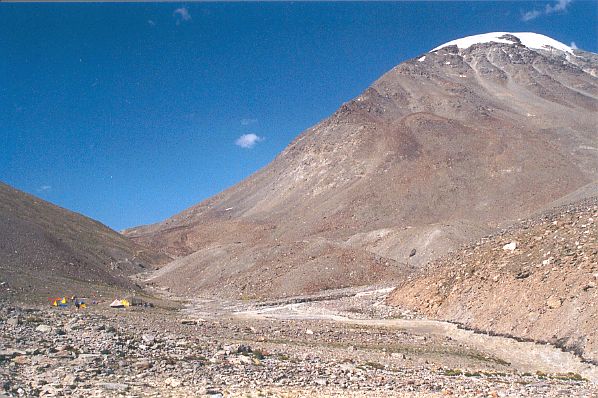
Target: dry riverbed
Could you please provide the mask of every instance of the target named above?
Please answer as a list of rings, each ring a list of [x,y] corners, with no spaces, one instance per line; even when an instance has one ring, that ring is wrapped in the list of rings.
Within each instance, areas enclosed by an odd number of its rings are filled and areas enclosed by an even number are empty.
[[[389,289],[336,291],[328,295],[267,303],[227,302],[200,300],[188,303],[183,310],[156,308],[113,310],[102,304],[84,310],[43,308],[27,308],[5,305],[0,309],[0,396],[48,396],[99,397],[122,396],[188,397],[192,396],[255,397],[347,396],[362,397],[438,397],[443,396],[476,397],[588,397],[596,395],[596,385],[591,380],[594,370],[568,354],[552,348],[459,330],[453,325],[423,320],[384,305],[382,300]]]

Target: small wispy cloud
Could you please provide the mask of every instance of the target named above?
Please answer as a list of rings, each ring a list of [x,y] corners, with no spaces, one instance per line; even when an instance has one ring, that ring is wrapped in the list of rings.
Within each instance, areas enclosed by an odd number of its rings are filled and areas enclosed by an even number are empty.
[[[573,40],[570,44],[570,47],[573,49],[578,49],[578,47],[574,41]]]
[[[254,118],[244,118],[240,120],[241,125],[246,126],[257,123],[258,121],[258,119]]]
[[[555,4],[553,5],[548,4],[545,8],[545,13],[548,14],[561,11],[565,11],[568,6],[570,5],[573,0],[557,0]]]
[[[543,13],[537,10],[530,10],[532,11],[528,11],[522,14],[522,20],[527,22],[528,21],[532,20],[538,17]]]
[[[155,26],[157,24],[152,20],[151,19],[146,22],[151,26]]]
[[[43,185],[38,188],[38,192],[47,192],[51,191],[52,187],[53,186],[47,185]]]
[[[249,149],[253,148],[257,143],[263,141],[265,138],[257,135],[253,133],[248,133],[250,134],[244,134],[239,137],[235,142],[235,146],[236,145],[242,148]]]
[[[178,25],[184,22],[190,21],[192,19],[188,9],[186,7],[182,7],[174,10],[173,15],[176,19],[176,24]]]
[[[573,0],[556,0],[556,2],[547,4],[545,6],[543,9],[536,9],[532,10],[522,13],[522,21],[529,21],[537,18],[544,15],[549,15],[555,13],[562,12],[566,11],[569,6]]]

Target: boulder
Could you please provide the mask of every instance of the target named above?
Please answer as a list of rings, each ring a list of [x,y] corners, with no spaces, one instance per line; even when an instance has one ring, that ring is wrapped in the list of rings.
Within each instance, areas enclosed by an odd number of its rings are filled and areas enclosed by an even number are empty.
[[[35,330],[42,333],[49,333],[52,329],[52,327],[48,325],[42,324],[41,324],[37,326]]]

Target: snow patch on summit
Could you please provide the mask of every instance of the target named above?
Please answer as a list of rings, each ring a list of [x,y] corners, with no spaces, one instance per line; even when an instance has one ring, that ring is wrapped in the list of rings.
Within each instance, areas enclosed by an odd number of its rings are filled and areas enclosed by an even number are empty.
[[[455,45],[460,49],[464,49],[476,44],[493,42],[498,43],[515,44],[517,43],[505,35],[510,35],[518,38],[522,45],[531,49],[540,49],[545,50],[556,49],[568,53],[573,54],[572,48],[547,36],[530,32],[521,32],[517,33],[505,32],[494,32],[466,37],[448,42],[437,47],[430,51],[435,51],[448,46]]]

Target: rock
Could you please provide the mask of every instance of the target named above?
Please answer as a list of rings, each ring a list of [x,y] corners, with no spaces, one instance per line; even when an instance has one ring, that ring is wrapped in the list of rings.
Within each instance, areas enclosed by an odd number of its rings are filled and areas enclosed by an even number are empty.
[[[304,332],[309,335],[313,335],[315,333],[310,329],[308,329]]]
[[[21,322],[20,318],[18,317],[12,317],[14,318],[9,318],[6,322],[7,325],[15,327],[19,325]]]
[[[17,356],[21,356],[26,354],[26,352],[21,350],[13,349],[3,349],[5,350],[0,350],[0,359],[10,359]]]
[[[516,241],[513,241],[509,243],[504,245],[503,248],[503,250],[507,251],[511,251],[512,252],[517,249],[518,245]]]
[[[196,325],[200,323],[201,322],[205,322],[205,320],[200,318],[196,318],[198,319],[185,319],[181,320],[181,324],[188,325]]]
[[[98,386],[106,390],[111,391],[116,391],[123,392],[128,390],[129,388],[130,387],[126,384],[122,383],[102,383],[98,384]]]
[[[249,365],[253,363],[251,359],[252,358],[250,358],[246,356],[237,356],[239,357],[234,357],[228,358],[228,362],[234,365]]]
[[[101,359],[99,354],[81,354],[75,359],[74,359],[72,363],[76,365],[88,365],[92,363]]]
[[[531,274],[532,273],[528,270],[522,270],[517,274],[515,278],[518,279],[523,279],[528,278]]]
[[[25,365],[29,363],[29,359],[28,357],[23,355],[18,355],[20,356],[17,356],[12,359],[13,363],[17,364],[18,365]]]
[[[63,385],[68,386],[75,386],[80,380],[78,376],[74,374],[68,374],[63,378],[62,383]]]
[[[48,325],[42,324],[41,324],[37,326],[35,330],[39,332],[45,333],[49,333],[52,329],[52,327]]]
[[[152,363],[148,360],[146,359],[142,359],[144,360],[137,361],[134,365],[135,368],[141,370],[146,370],[151,368],[152,367]]]
[[[411,257],[415,256],[417,251],[415,250],[417,249],[413,248],[410,253],[409,256],[410,257]]]
[[[176,388],[182,385],[182,381],[179,379],[171,377],[168,377],[164,382],[165,385],[171,387]]]
[[[52,385],[48,384],[41,387],[40,396],[44,397],[49,396],[57,396],[61,395],[56,387]]]
[[[549,308],[554,309],[561,307],[562,303],[561,299],[556,297],[550,297],[547,301],[546,303]]]
[[[318,378],[314,380],[317,385],[322,386],[326,386],[328,382],[327,381],[325,378]]]
[[[151,334],[143,334],[142,336],[142,340],[148,345],[152,345],[156,340],[156,336]]]

